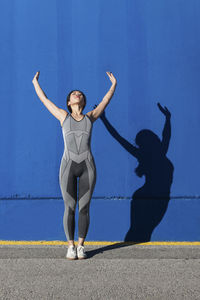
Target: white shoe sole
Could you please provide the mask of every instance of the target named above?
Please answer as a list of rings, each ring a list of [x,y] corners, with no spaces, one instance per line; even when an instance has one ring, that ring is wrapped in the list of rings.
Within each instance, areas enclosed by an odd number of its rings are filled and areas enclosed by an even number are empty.
[[[86,259],[88,257],[78,257],[78,259]]]
[[[72,258],[66,257],[67,259],[72,260],[77,260],[77,258]]]

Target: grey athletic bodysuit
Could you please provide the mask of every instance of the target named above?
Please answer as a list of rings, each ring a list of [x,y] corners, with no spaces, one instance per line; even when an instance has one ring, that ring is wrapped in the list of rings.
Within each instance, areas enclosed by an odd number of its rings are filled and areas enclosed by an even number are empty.
[[[78,229],[79,237],[85,238],[87,234],[90,220],[89,211],[90,202],[96,181],[96,166],[90,148],[92,128],[93,128],[93,124],[89,116],[85,115],[83,119],[79,121],[75,120],[69,113],[62,124],[62,130],[64,142],[64,152],[61,161],[59,173],[59,182],[65,206],[65,210],[63,218],[63,223],[66,236],[68,240],[74,240],[75,224],[75,212],[77,201],[77,180],[79,177],[78,194],[78,204],[79,212]]]

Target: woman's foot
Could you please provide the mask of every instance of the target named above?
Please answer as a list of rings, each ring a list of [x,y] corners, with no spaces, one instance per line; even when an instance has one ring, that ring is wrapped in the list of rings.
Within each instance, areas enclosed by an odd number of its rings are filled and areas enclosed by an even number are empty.
[[[83,245],[78,245],[77,248],[77,255],[78,259],[83,259],[87,258],[87,256],[85,252],[84,247]]]
[[[77,253],[75,245],[69,245],[68,248],[66,256],[67,259],[73,260],[77,259]]]

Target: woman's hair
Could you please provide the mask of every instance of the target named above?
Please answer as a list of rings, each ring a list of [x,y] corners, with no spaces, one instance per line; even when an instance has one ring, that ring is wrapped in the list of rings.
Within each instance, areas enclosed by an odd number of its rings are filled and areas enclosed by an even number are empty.
[[[68,109],[70,112],[71,114],[72,112],[72,110],[70,105],[68,105],[69,99],[70,101],[70,96],[74,91],[78,91],[82,94],[84,99],[84,102],[83,111],[86,105],[86,101],[87,102],[85,94],[81,91],[79,90],[73,90],[68,94],[66,102]]]

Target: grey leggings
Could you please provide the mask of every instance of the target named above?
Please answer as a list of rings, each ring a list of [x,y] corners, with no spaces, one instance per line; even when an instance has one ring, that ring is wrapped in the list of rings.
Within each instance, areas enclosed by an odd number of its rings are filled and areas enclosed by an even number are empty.
[[[78,179],[79,177],[78,192],[78,205],[79,211],[78,230],[78,234],[80,238],[85,238],[87,234],[90,221],[90,217],[89,212],[90,202],[95,185],[96,181],[96,166],[92,158],[89,162],[88,158],[79,163],[77,163],[70,159],[67,162],[63,157],[61,161],[59,177],[59,181],[62,194],[65,206],[65,209],[63,219],[63,223],[66,236],[68,240],[74,240],[75,226],[75,213],[77,201],[77,187]]]

